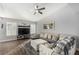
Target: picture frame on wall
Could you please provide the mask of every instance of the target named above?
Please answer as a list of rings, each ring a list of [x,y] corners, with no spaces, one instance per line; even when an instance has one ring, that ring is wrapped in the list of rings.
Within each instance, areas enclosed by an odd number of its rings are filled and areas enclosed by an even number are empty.
[[[55,29],[55,21],[47,24],[43,24],[43,28],[46,29]]]
[[[50,29],[53,29],[53,23],[50,23],[49,26]]]

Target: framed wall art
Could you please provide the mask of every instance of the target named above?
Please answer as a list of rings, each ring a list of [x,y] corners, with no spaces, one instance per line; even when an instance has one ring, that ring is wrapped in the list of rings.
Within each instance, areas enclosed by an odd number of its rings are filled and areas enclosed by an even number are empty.
[[[55,29],[55,21],[47,24],[43,24],[43,28],[46,29]]]

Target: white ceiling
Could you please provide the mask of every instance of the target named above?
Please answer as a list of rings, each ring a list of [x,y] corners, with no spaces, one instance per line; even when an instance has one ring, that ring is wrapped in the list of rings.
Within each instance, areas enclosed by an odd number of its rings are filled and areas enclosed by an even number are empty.
[[[36,21],[40,20],[45,17],[50,15],[68,4],[64,3],[66,4],[62,3],[0,3],[0,17],[5,17],[9,18],[20,19],[32,21]],[[44,13],[42,15],[40,14],[33,15],[34,11],[34,5],[36,5],[36,4],[40,6],[38,7],[45,7],[46,9],[42,11]]]

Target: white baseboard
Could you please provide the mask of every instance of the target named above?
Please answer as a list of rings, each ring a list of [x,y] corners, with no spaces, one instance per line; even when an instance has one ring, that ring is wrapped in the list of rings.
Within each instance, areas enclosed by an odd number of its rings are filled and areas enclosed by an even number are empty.
[[[17,39],[3,39],[5,40],[0,40],[0,42],[3,42],[15,40]]]
[[[0,38],[0,42],[4,42],[8,41],[17,40],[17,37],[15,36],[9,36],[11,37]]]

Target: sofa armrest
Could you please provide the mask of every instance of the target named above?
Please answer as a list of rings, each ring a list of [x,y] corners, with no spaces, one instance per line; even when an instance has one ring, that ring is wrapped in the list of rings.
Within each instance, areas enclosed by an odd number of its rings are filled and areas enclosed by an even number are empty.
[[[33,39],[39,39],[40,38],[39,34],[32,34],[30,38]]]

